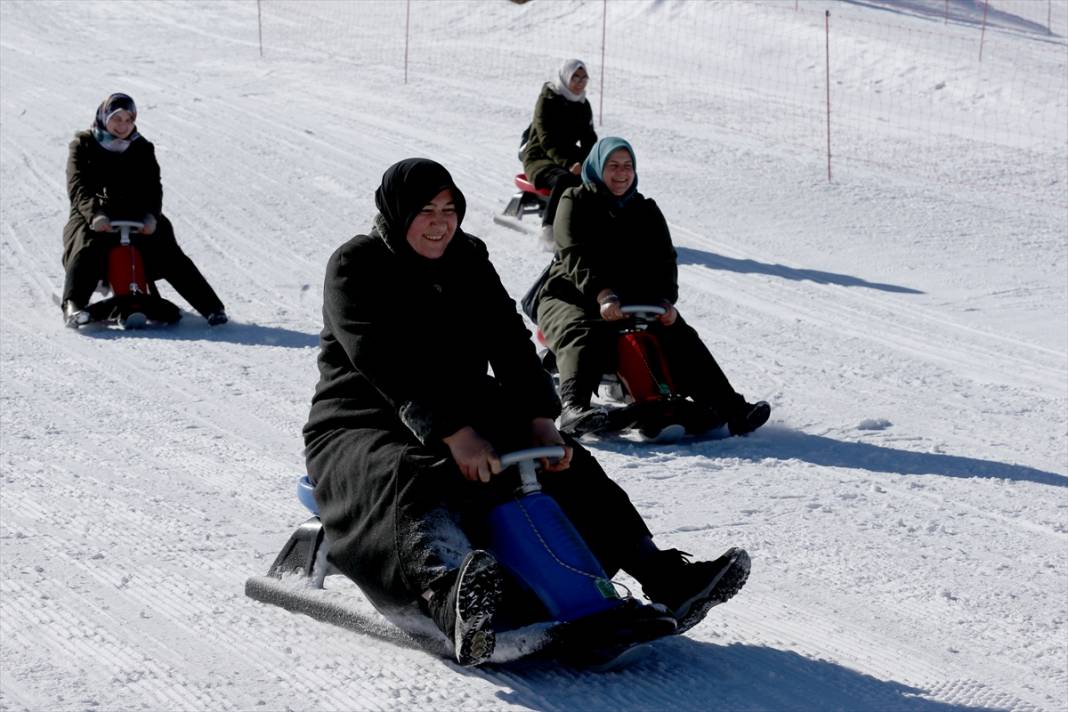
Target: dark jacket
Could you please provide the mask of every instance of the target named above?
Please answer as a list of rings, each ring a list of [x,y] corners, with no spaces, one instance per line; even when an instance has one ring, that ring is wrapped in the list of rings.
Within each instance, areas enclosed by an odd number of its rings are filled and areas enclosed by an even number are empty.
[[[582,307],[593,317],[600,312],[595,298],[602,289],[610,288],[619,296],[622,304],[658,304],[664,301],[675,303],[678,297],[677,257],[665,218],[654,201],[637,192],[622,206],[603,188],[593,189],[585,185],[565,191],[554,224],[557,254],[540,298],[555,298]]]
[[[77,132],[70,146],[67,167],[67,184],[71,207],[68,222],[64,230],[64,246],[66,255],[90,238],[89,224],[95,215],[104,214],[112,220],[130,220],[143,221],[148,213],[159,221],[162,207],[162,190],[159,165],[156,159],[153,144],[143,137],[136,138],[124,152],[119,153],[106,150],[94,138],[90,131]]]
[[[469,424],[501,452],[529,446],[530,420],[537,416],[555,417],[561,408],[551,381],[538,360],[530,335],[489,260],[485,244],[458,229],[443,256],[433,261],[418,257],[401,235],[390,236],[385,217],[379,215],[370,234],[357,236],[340,247],[329,260],[326,272],[318,382],[304,434],[308,472],[315,483],[321,518],[331,540],[331,561],[363,589],[376,605],[386,608],[413,600],[445,571],[457,566],[464,553],[440,508],[463,511],[454,498],[489,494],[464,480],[441,439]],[[404,225],[404,208],[394,224]]]
[[[395,250],[388,239],[387,228],[380,215],[370,235],[357,236],[335,251],[327,266],[319,363],[320,377],[304,434],[309,445],[320,435],[339,428],[370,427],[391,431],[397,439],[434,444],[462,427],[484,417],[500,388],[519,417],[556,416],[560,407],[549,378],[541,368],[530,335],[491,263],[484,243],[458,230],[444,255],[438,260],[421,259],[409,249]]]
[[[568,169],[576,162],[581,163],[597,140],[593,122],[592,109],[587,99],[575,103],[555,92],[550,84],[546,84],[539,95],[534,112],[529,139],[522,153],[524,172],[529,180],[537,181],[540,173],[552,166]]]

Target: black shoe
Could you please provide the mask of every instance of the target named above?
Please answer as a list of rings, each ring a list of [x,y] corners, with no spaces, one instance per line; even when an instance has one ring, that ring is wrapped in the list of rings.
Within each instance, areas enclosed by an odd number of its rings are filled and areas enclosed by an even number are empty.
[[[81,326],[88,324],[91,319],[89,312],[83,307],[78,306],[71,300],[67,300],[64,304],[63,309],[64,319],[66,327],[76,329]]]
[[[608,413],[602,408],[595,408],[573,404],[565,404],[557,422],[559,431],[575,437],[602,429],[608,425]]]
[[[495,558],[486,551],[475,550],[467,555],[456,574],[451,587],[431,597],[428,607],[432,618],[453,644],[455,657],[459,665],[472,666],[480,664],[488,660],[494,651],[495,641],[493,622],[503,583],[501,569]]]
[[[769,404],[763,400],[754,404],[744,403],[739,409],[728,421],[728,427],[731,434],[736,436],[748,434],[766,423],[770,416],[771,409]]]
[[[683,633],[701,621],[712,607],[724,603],[740,591],[747,579],[750,569],[750,558],[742,548],[732,548],[713,562],[692,562],[687,558],[689,554],[673,549],[660,552],[656,555],[658,559],[644,577],[643,591],[650,600],[668,607],[679,624],[676,633]]]
[[[211,326],[217,326],[225,324],[228,322],[228,316],[222,308],[207,315],[206,316],[207,323]]]

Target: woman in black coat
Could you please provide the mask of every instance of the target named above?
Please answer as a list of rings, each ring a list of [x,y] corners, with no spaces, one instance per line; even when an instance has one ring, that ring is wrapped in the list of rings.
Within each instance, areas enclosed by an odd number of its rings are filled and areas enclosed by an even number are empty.
[[[763,401],[751,405],[736,392],[694,329],[684,322],[674,305],[678,298],[677,259],[665,218],[655,202],[638,192],[633,149],[624,139],[608,136],[597,143],[583,165],[583,184],[564,193],[555,224],[556,257],[541,291],[536,315],[538,324],[557,360],[563,409],[560,429],[575,434],[597,429],[605,422],[604,410],[589,407],[591,398],[605,372],[613,371],[621,304],[652,304],[665,306],[666,312],[649,330],[657,337],[680,393],[707,407],[737,435],[748,433],[767,421],[771,408]]]
[[[565,61],[552,81],[545,83],[538,97],[529,131],[529,136],[521,151],[525,175],[536,187],[550,189],[550,196],[543,215],[541,240],[548,246],[552,246],[552,227],[560,197],[566,188],[580,185],[579,171],[584,160],[597,139],[593,124],[592,109],[585,93],[589,78],[588,70],[582,60],[570,59]]]
[[[460,230],[466,199],[441,164],[416,157],[388,168],[374,197],[379,213],[369,234],[353,237],[331,256],[326,271],[318,384],[304,433],[308,468],[330,544],[330,562],[356,582],[378,608],[388,613],[418,604],[454,645],[458,662],[475,665],[487,659],[493,650],[493,620],[503,581],[499,564],[482,546],[484,515],[514,487],[502,473],[499,453],[545,445],[563,445],[567,456],[557,463],[543,463],[542,489],[556,499],[610,575],[623,568],[640,580],[659,579],[664,590],[650,589],[675,611],[689,600],[682,615],[703,616],[725,571],[747,564],[738,553],[716,563],[687,563],[678,551],[659,551],[626,495],[579,445],[562,437],[553,422],[560,405],[549,377],[541,368],[530,335],[489,260],[484,243]]]
[[[75,328],[89,322],[91,316],[84,310],[99,281],[106,279],[108,252],[117,242],[111,222],[121,220],[143,222],[142,238],[137,241],[149,280],[165,279],[213,326],[225,323],[227,319],[223,304],[195,265],[176,243],[172,224],[162,213],[162,186],[153,144],[140,135],[136,128],[137,109],[132,97],[116,92],[103,101],[89,130],[77,133],[69,148],[67,173],[70,213],[63,235],[63,263],[66,273],[62,302],[66,325]]]

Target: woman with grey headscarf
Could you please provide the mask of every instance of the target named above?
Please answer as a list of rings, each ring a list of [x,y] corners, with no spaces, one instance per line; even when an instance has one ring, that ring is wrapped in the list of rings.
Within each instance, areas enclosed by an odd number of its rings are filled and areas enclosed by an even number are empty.
[[[544,84],[536,104],[527,142],[521,153],[526,176],[536,187],[549,189],[551,193],[542,221],[542,239],[548,246],[553,244],[552,226],[560,196],[565,188],[581,185],[580,171],[582,163],[597,140],[593,124],[592,108],[585,95],[589,76],[585,63],[578,59],[569,59],[563,63],[554,79]]]
[[[172,224],[162,212],[162,191],[159,167],[152,144],[136,130],[137,108],[133,98],[123,93],[112,93],[99,105],[90,128],[77,133],[69,148],[67,177],[70,211],[63,235],[63,263],[66,275],[61,301],[66,325],[74,329],[87,324],[91,318],[86,308],[99,280],[106,279],[108,254],[116,241],[112,221],[135,221],[143,224],[137,246],[143,258],[149,280],[165,279],[213,326],[224,324],[228,319],[221,301],[195,265],[176,243]]]

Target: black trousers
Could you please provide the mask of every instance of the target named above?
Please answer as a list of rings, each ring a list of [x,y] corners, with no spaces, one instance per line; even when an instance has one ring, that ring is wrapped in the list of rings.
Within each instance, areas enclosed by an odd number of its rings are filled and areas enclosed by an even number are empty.
[[[309,476],[316,482],[315,495],[331,545],[330,562],[359,585],[377,607],[387,610],[414,602],[439,579],[456,569],[470,550],[487,546],[486,516],[493,506],[508,499],[519,482],[515,473],[501,474],[488,483],[465,481],[446,449],[421,446],[399,431],[371,428],[334,430],[311,440],[306,450]],[[556,500],[611,577],[636,556],[640,541],[651,533],[623,490],[609,478],[588,451],[575,443],[571,468],[559,473],[541,473],[542,490]],[[529,446],[513,437],[501,437],[501,429],[487,423],[475,430],[492,441],[499,454]]]
[[[153,235],[131,235],[132,240],[142,254],[148,281],[164,279],[200,314],[206,315],[223,309],[222,302],[193,262],[181,249],[176,242],[172,224],[165,216],[161,216]],[[86,306],[100,279],[106,281],[110,248],[118,243],[118,233],[99,233],[89,230],[88,225],[82,222],[69,224],[65,230],[63,264],[66,271],[62,302],[69,300],[79,306]]]

